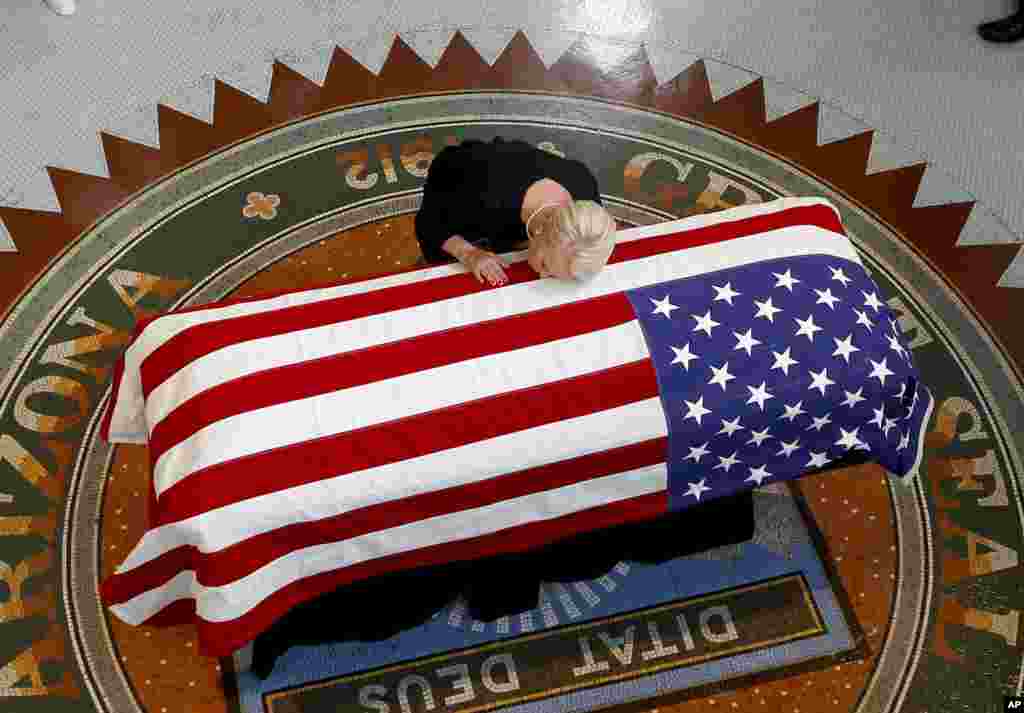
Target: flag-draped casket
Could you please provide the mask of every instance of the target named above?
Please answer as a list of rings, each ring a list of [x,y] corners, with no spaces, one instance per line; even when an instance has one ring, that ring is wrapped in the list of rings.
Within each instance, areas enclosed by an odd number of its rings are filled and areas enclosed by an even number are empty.
[[[902,479],[916,474],[932,403],[889,308],[845,234],[836,209],[821,199],[789,199],[618,232],[615,251],[602,273],[582,283],[537,278],[520,253],[510,255],[509,282],[498,289],[479,283],[459,265],[422,268],[350,283],[175,310],[140,323],[118,366],[102,432],[110,443],[148,443],[152,477],[148,530],[101,589],[112,613],[130,624],[196,623],[203,652],[223,656],[255,638],[291,607],[351,582],[387,572],[534,548],[578,533],[641,520],[816,471],[856,450]]]

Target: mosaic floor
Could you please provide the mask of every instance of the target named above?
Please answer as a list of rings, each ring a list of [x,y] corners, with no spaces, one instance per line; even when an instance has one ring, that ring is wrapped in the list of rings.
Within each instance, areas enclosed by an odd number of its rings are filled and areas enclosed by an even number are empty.
[[[1024,605],[1018,554],[1021,541],[1021,375],[1024,335],[1014,324],[1015,289],[998,285],[1020,245],[957,245],[974,205],[970,201],[914,208],[925,163],[866,174],[874,140],[871,130],[819,146],[822,111],[814,102],[767,120],[765,82],[758,78],[716,98],[703,60],[695,62],[668,81],[658,82],[643,46],[607,67],[580,41],[546,67],[525,33],[518,33],[491,64],[458,32],[431,67],[397,36],[380,71],[372,73],[341,48],[335,50],[322,85],[277,62],[266,103],[217,80],[211,124],[159,105],[159,149],[103,133],[110,179],[50,168],[60,213],[0,207],[0,215],[19,252],[6,255],[0,301],[7,311],[0,342],[10,367],[5,377],[2,449],[9,466],[0,484],[6,595],[0,602],[6,665],[0,672],[0,693],[13,710],[236,711],[233,663],[196,657],[190,630],[133,628],[105,615],[95,603],[95,579],[110,573],[143,530],[147,461],[144,446],[103,447],[96,437],[96,417],[109,395],[110,368],[137,319],[179,303],[251,295],[407,267],[417,259],[411,212],[430,157],[452,136],[492,131],[523,134],[549,151],[565,151],[583,132],[609,148],[584,155],[624,225],[707,213],[782,195],[827,195],[839,205],[855,240],[887,280],[915,359],[939,379],[925,477],[914,491],[894,491],[872,466],[858,466],[839,477],[802,479],[796,489],[821,533],[823,550],[865,641],[860,656],[831,666],[780,671],[716,690],[714,686],[627,706],[632,710],[952,711],[1001,710],[1002,695],[1021,692],[1020,610]],[[199,223],[219,236],[259,214],[247,238],[226,238],[183,250],[152,216],[278,156],[290,140],[318,141],[319,121],[341,126],[353,136],[313,173],[264,189],[279,201],[251,202]],[[310,220],[315,229],[278,238],[277,220]],[[336,220],[339,208],[362,200],[367,207],[359,220]],[[327,179],[338,189],[317,194]]]

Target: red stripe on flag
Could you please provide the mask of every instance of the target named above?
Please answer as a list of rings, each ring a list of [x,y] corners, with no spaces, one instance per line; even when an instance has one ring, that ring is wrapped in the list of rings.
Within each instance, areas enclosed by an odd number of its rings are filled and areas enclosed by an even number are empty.
[[[651,494],[617,502],[550,520],[518,526],[480,537],[437,545],[302,579],[276,591],[246,614],[236,619],[222,622],[209,622],[198,618],[184,620],[180,617],[187,611],[195,612],[193,600],[185,600],[173,619],[158,614],[143,624],[162,625],[195,622],[200,642],[200,652],[208,656],[226,656],[253,640],[293,607],[350,583],[379,574],[485,557],[499,553],[513,553],[541,547],[565,538],[591,531],[653,519],[668,511],[668,497],[666,492]]]
[[[200,621],[196,617],[196,603],[193,598],[176,600],[143,623],[143,625],[155,627],[162,627],[179,626],[191,624],[196,624]]]
[[[469,272],[345,296],[306,305],[299,305],[197,325],[167,340],[143,361],[141,368],[144,395],[148,397],[152,390],[185,365],[214,351],[240,342],[323,326],[458,297],[495,288],[479,283]],[[784,210],[768,215],[641,239],[617,245],[608,262],[612,264],[672,251],[735,239],[797,224],[811,224],[842,233],[842,226],[832,209],[821,205]],[[506,268],[509,286],[541,279],[524,261]],[[230,303],[220,302],[211,306],[220,307]]]
[[[203,653],[223,656],[250,641],[292,607],[352,581],[387,572],[534,548],[579,533],[655,517],[667,511],[668,497],[664,492],[607,505],[546,522],[523,525],[467,541],[451,542],[348,567],[301,580],[277,591],[239,619],[221,623],[197,621]],[[342,322],[337,306],[343,302],[359,317],[443,299],[446,292],[456,296],[486,289],[467,273],[340,298],[316,305],[306,305],[221,321],[189,330],[159,347],[142,367],[145,395],[188,361],[238,341],[307,328],[298,313],[327,319],[323,324]],[[418,424],[416,416],[372,428],[378,442],[359,455],[371,468],[382,458],[412,458],[401,450],[416,446],[416,440],[439,441],[447,437],[457,445],[487,436],[490,409],[501,408],[503,415],[519,415],[520,402],[491,403],[479,412],[472,410],[480,401],[428,415],[430,420]],[[799,224],[814,225],[844,235],[843,227],[832,209],[824,205],[781,210],[767,215],[619,244],[608,263],[612,264],[669,251],[728,240]],[[256,455],[204,470],[187,479],[193,486],[204,486],[203,476],[220,471],[220,475],[209,479],[222,489],[224,477],[236,476],[247,485],[253,472],[244,466],[256,461],[257,487],[270,487],[267,493],[290,486],[280,479],[311,464],[328,473],[333,459],[353,463],[352,453],[331,453],[341,445],[336,436],[320,441]],[[105,601],[133,583],[126,577],[158,571],[148,567],[181,552],[189,552],[188,561],[196,554],[191,548],[181,548],[132,572],[110,577],[102,586]],[[194,619],[194,601],[185,598],[165,608],[146,623],[156,624],[166,617],[187,613]],[[176,310],[181,313],[267,299],[274,295],[268,294]],[[539,279],[524,262],[506,271],[512,283]],[[469,412],[482,430],[466,438],[450,427],[465,428]],[[620,369],[644,364],[650,384],[657,384],[652,365],[646,360]],[[104,434],[108,439],[113,402],[104,419]],[[409,441],[404,447],[387,441],[396,435]],[[532,389],[502,396],[522,400]],[[308,292],[309,286],[276,293],[280,295]],[[637,381],[635,376],[615,378],[619,384]],[[293,545],[310,533],[295,531]],[[557,410],[542,398],[538,408]],[[192,495],[206,496],[203,487],[194,487]],[[114,395],[119,392],[120,374],[115,374]],[[209,500],[196,513],[218,505]],[[644,398],[634,392],[624,403]],[[151,319],[138,324],[136,337]],[[288,318],[285,328],[279,328],[282,315]],[[454,417],[437,423],[438,415]],[[450,288],[453,284],[462,288],[457,294]],[[218,346],[218,335],[228,340]],[[165,583],[169,568],[160,575]],[[148,582],[140,592],[155,586]],[[655,385],[649,396],[658,394]],[[317,480],[322,475],[302,479]]]
[[[210,466],[187,476],[160,494],[157,525],[177,521],[246,499],[320,480],[369,469],[547,424],[611,409],[658,395],[655,369],[649,358],[555,382],[501,394],[318,439],[260,452]],[[282,396],[293,393],[295,386],[283,378],[274,386]]]
[[[620,293],[587,300],[560,308],[552,308],[423,335],[306,362],[269,369],[234,379],[206,390],[183,403],[154,426],[149,445],[151,463],[155,462],[165,451],[209,425],[235,415],[278,404],[282,396],[295,401],[484,356],[528,347],[609,328],[635,320],[636,316],[628,299]],[[280,388],[281,382],[288,383],[288,391]]]
[[[843,226],[833,210],[827,206],[813,205],[785,208],[765,216],[758,216],[727,222],[731,226],[742,226],[746,221],[781,215],[786,216],[786,220],[774,221],[772,229],[779,227],[790,227],[797,224],[813,225],[845,235]],[[264,300],[309,291],[310,285],[301,287],[267,291],[253,296],[226,298],[215,302],[177,308],[169,312],[176,314],[184,314],[217,307],[258,302]],[[379,272],[357,277],[318,283],[312,289],[324,289],[362,282],[368,282],[379,278],[416,271],[434,269],[441,264],[424,265]],[[162,315],[155,315],[139,320],[138,326],[143,328]],[[709,229],[717,226],[708,226],[688,229],[687,233]]]
[[[432,491],[343,513],[323,520],[299,522],[254,536],[222,550],[204,554],[192,546],[178,547],[130,571],[113,575],[103,583],[103,599],[109,604],[120,603],[162,585],[184,570],[194,570],[199,582],[210,587],[229,584],[291,552],[322,544],[347,540],[366,534],[430,518],[488,506],[501,501],[533,494],[666,462],[667,438],[663,437],[510,473],[483,481]]]

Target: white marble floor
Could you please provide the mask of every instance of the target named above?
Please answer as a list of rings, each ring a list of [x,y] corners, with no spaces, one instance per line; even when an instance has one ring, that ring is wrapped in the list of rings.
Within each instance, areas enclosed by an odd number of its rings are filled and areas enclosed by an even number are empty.
[[[583,35],[612,57],[644,42],[659,80],[666,81],[700,57],[706,60],[716,99],[761,76],[766,79],[770,119],[819,99],[824,103],[818,141],[835,141],[870,127],[876,129],[870,171],[930,161],[915,205],[978,200],[961,243],[1024,242],[1024,45],[986,45],[975,33],[977,23],[1009,14],[1012,0],[983,0],[967,3],[944,0],[718,0],[522,0],[515,2],[316,0],[79,0],[77,15],[56,16],[39,0],[2,0],[0,27],[0,205],[59,211],[45,165],[108,176],[98,133],[103,130],[157,146],[156,105],[159,101],[209,121],[211,116],[213,76],[265,100],[274,58],[322,83],[334,45],[342,46],[374,72],[381,67],[396,32],[433,65],[457,28],[492,62],[519,28],[525,32],[547,64]],[[1024,287],[1024,257],[1019,256],[1000,284]],[[0,224],[0,249],[15,249]]]

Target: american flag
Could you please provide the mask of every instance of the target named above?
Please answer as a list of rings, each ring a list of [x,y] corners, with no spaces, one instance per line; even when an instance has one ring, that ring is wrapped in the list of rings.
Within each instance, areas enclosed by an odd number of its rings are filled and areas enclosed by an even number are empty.
[[[649,344],[669,425],[669,491],[673,510],[705,499],[738,493],[767,482],[786,480],[824,467],[856,451],[864,451],[893,474],[905,477],[917,470],[923,441],[918,437],[931,411],[932,397],[919,378],[893,312],[881,300],[878,288],[861,264],[820,254],[763,261],[627,292]]]
[[[148,443],[152,477],[147,531],[101,589],[112,613],[130,624],[196,624],[202,652],[219,657],[243,646],[295,605],[346,584],[387,572],[528,549],[583,532],[648,519],[679,508],[815,471],[857,448],[901,478],[915,473],[932,398],[920,382],[895,321],[828,203],[816,199],[783,200],[619,232],[613,256],[601,274],[582,284],[538,278],[518,253],[502,288],[483,286],[459,266],[423,268],[343,284],[181,309],[141,322],[118,365],[102,434],[111,443]]]

